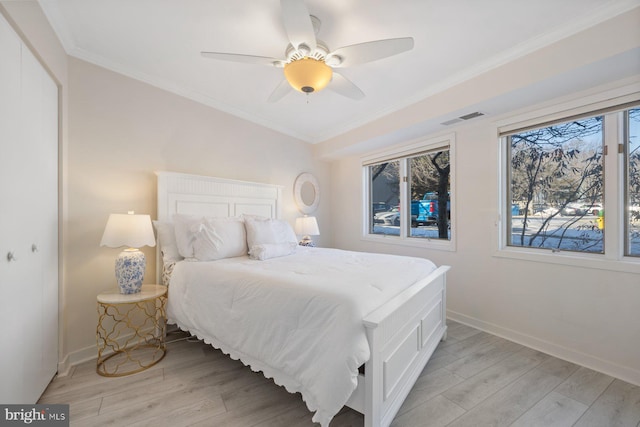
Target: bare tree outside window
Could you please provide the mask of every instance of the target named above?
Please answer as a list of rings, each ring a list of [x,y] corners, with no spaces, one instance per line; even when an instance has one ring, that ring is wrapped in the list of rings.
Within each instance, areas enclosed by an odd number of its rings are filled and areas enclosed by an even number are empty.
[[[625,255],[632,256],[640,256],[640,108],[635,108],[627,111],[625,115],[626,171],[626,219],[625,223],[626,233]]]
[[[508,244],[512,246],[532,247],[583,252],[604,253],[604,213],[603,128],[603,116],[596,116],[534,129],[508,136],[508,142],[510,151],[509,190],[511,207]]]

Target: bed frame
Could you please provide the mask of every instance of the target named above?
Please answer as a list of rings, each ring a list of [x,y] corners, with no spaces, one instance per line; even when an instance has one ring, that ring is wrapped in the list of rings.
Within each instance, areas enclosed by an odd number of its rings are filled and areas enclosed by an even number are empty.
[[[371,358],[365,365],[365,375],[360,375],[357,388],[347,402],[348,406],[364,414],[366,427],[389,426],[440,341],[446,339],[446,273],[450,267],[441,266],[427,277],[416,283],[365,317],[363,321],[371,351]],[[280,218],[282,209],[282,186],[247,182],[170,172],[157,172],[158,194],[158,220],[170,221],[175,213],[214,216],[238,216],[242,214],[260,215],[272,218]],[[157,277],[161,277],[162,263],[158,250]]]

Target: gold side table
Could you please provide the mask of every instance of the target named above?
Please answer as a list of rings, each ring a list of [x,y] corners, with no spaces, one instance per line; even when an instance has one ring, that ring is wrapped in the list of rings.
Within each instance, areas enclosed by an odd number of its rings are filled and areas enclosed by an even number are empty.
[[[102,376],[115,377],[136,373],[146,369],[158,363],[166,354],[165,338],[166,332],[166,318],[165,314],[167,287],[160,285],[143,285],[140,293],[130,294],[121,294],[116,290],[100,293],[97,297],[98,321],[96,336],[97,340],[98,354],[96,372]]]

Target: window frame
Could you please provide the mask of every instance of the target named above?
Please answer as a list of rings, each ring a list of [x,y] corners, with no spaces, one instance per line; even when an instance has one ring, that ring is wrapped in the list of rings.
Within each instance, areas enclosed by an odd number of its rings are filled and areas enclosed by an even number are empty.
[[[448,133],[443,135],[427,138],[421,138],[406,144],[374,153],[361,158],[362,172],[362,228],[361,240],[371,242],[432,249],[446,251],[456,251],[456,220],[455,159],[455,133]],[[450,207],[451,215],[450,222],[451,226],[450,239],[446,240],[421,237],[411,237],[410,232],[410,207],[407,206],[409,190],[408,163],[409,159],[418,155],[445,149],[449,151],[450,171],[449,175],[450,183]],[[370,182],[370,166],[396,160],[400,161],[400,209],[401,213],[400,236],[392,235],[374,234],[370,232],[372,226],[371,221],[370,208],[372,204]]]
[[[618,88],[617,90],[591,96],[561,104],[552,105],[546,108],[496,123],[496,131],[499,163],[498,186],[498,215],[496,239],[494,243],[496,257],[574,266],[579,267],[636,273],[640,273],[640,257],[625,255],[625,210],[618,208],[625,203],[625,150],[618,151],[620,144],[624,144],[623,112],[640,104],[640,93],[628,88]],[[604,157],[604,212],[616,212],[616,215],[605,215],[605,229],[608,229],[604,243],[604,253],[557,251],[549,249],[512,246],[507,246],[510,218],[509,184],[510,164],[507,135],[529,128],[543,127],[552,123],[558,123],[580,117],[604,115],[603,129],[604,149],[608,152]]]

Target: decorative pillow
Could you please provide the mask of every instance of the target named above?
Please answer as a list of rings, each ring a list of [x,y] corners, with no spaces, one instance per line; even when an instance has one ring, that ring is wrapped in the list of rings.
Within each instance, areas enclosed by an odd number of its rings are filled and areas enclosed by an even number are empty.
[[[177,262],[165,262],[163,263],[162,274],[162,283],[163,285],[168,286],[170,283],[171,276],[176,263]]]
[[[247,231],[247,245],[251,248],[257,245],[261,245],[265,243],[298,243],[298,239],[291,226],[288,222],[278,219],[271,219],[269,218],[261,219],[249,217],[245,217],[244,224]]]
[[[195,234],[195,238],[193,242],[193,247],[194,257],[199,261],[210,261],[233,257],[243,256],[247,254],[247,244],[245,227],[243,221],[239,218],[203,218],[198,230]]]
[[[179,261],[183,259],[178,250],[174,228],[174,224],[171,222],[154,220],[153,224],[156,230],[158,243],[161,252],[162,258],[165,263]]]
[[[294,253],[297,247],[297,243],[286,242],[288,243],[280,243],[272,244],[266,243],[252,246],[249,253],[250,258],[257,260],[264,260],[272,258],[286,256]]]

